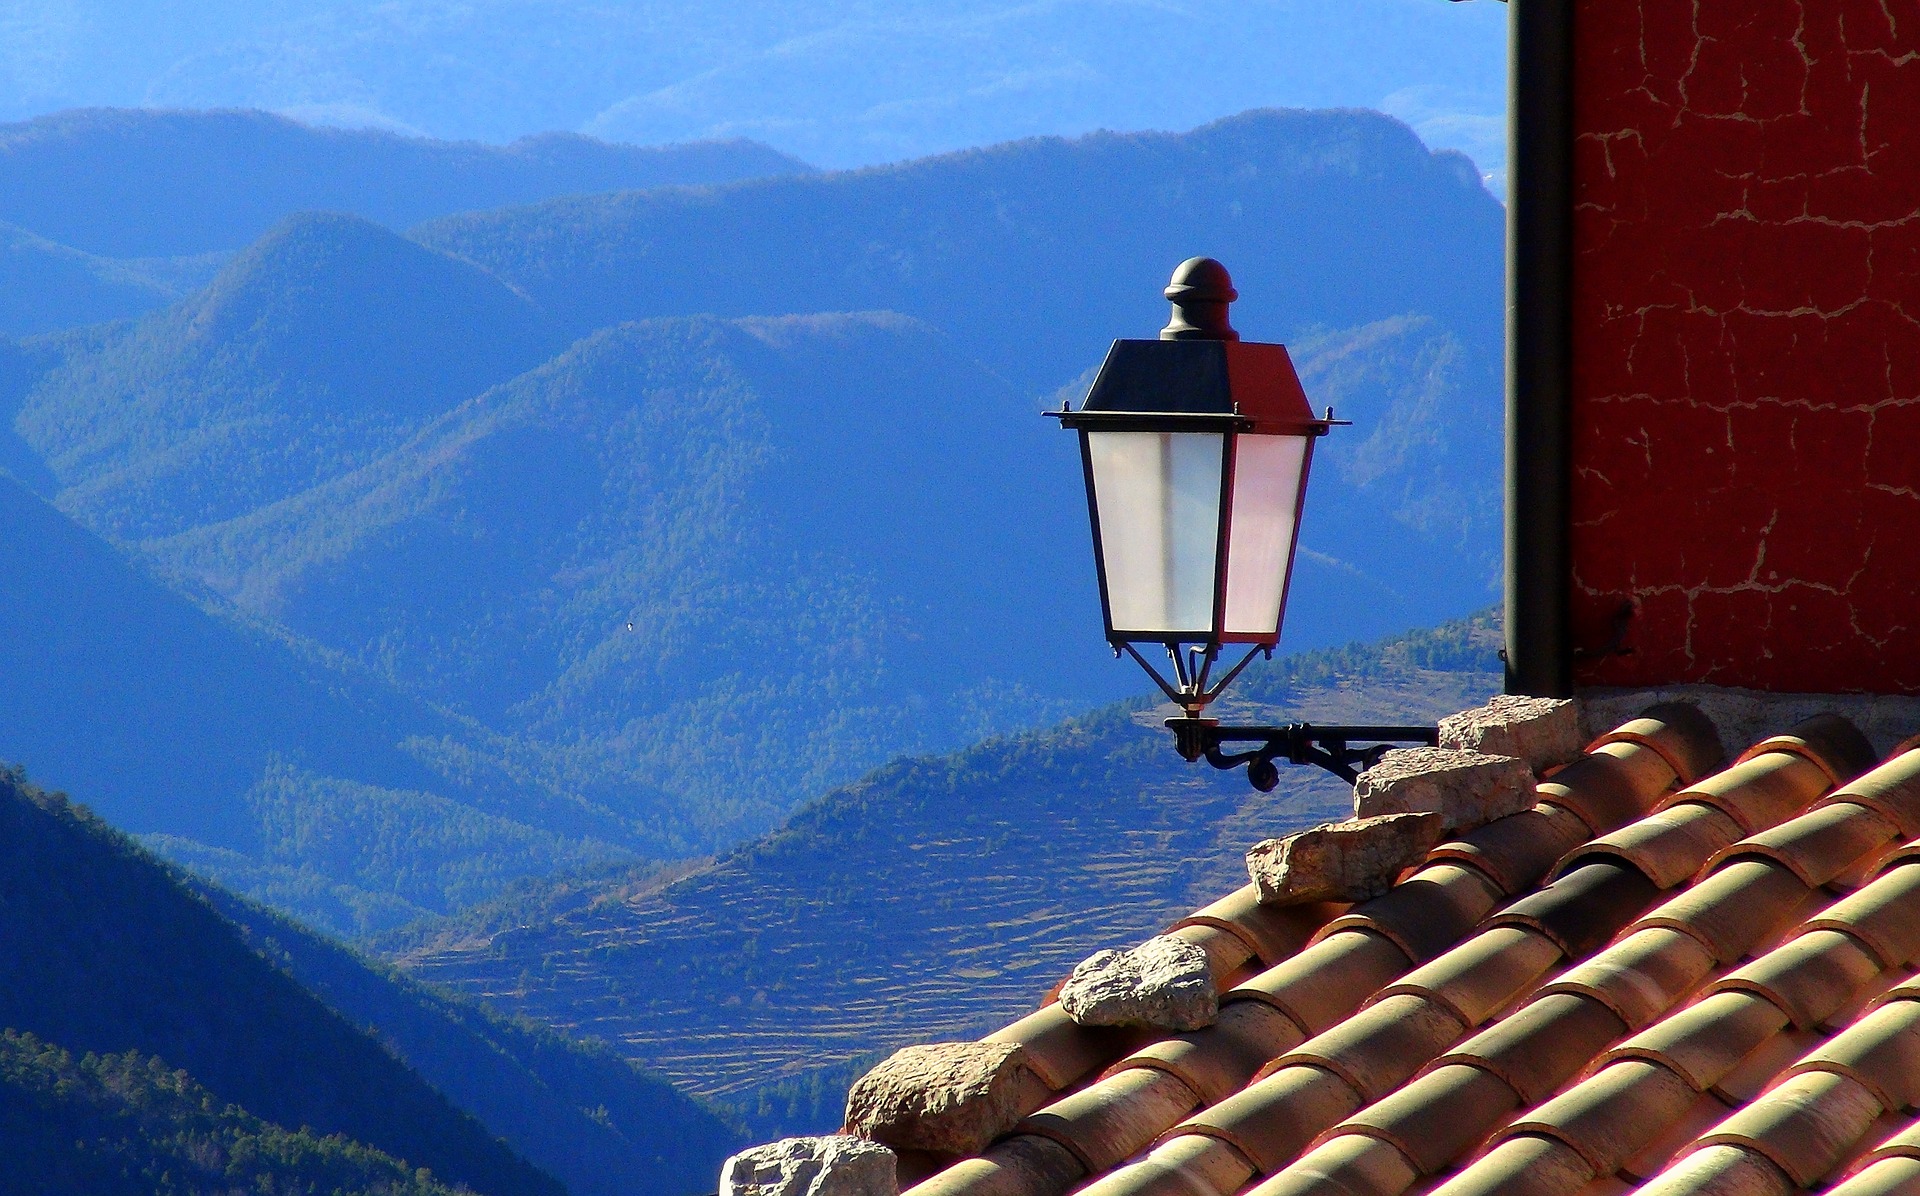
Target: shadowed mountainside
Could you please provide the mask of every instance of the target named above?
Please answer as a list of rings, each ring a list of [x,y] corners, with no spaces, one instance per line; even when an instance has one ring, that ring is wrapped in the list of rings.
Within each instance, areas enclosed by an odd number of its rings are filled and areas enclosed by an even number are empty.
[[[220,1105],[232,1105],[278,1127],[345,1136],[441,1178],[492,1195],[562,1196],[559,1184],[521,1159],[382,1048],[248,948],[233,927],[180,886],[161,865],[79,808],[25,784],[17,772],[0,773],[0,1026],[81,1056],[137,1054],[185,1072]],[[154,1128],[157,1135],[183,1128],[169,1116]],[[19,1068],[0,1064],[18,1080]]]
[[[196,892],[239,928],[249,944],[353,1024],[372,1028],[386,1048],[533,1163],[562,1181],[572,1196],[682,1196],[711,1190],[716,1160],[742,1145],[740,1134],[667,1083],[599,1045],[570,1040],[525,1019],[508,1020],[476,1002],[425,986],[273,913],[210,885],[195,884]]]

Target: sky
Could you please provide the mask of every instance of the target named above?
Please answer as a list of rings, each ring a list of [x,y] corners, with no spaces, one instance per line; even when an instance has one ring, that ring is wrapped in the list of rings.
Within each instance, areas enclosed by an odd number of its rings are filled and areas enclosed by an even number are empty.
[[[644,144],[736,136],[757,139],[826,168],[856,167],[1035,135],[1190,128],[1252,107],[1374,107],[1404,119],[1433,147],[1465,151],[1499,192],[1504,180],[1505,4],[1490,0],[928,0],[272,0],[0,0],[0,120],[18,120],[74,106],[258,107],[321,124],[382,127],[429,136],[500,142],[557,129]]]

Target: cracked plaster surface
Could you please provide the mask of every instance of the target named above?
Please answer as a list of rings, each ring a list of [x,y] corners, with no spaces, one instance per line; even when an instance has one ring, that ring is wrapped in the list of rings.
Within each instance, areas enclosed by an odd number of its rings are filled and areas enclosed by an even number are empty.
[[[1624,654],[1580,660],[1579,683],[1625,687],[1696,681],[1774,690],[1920,692],[1920,5],[1906,0],[1578,0],[1576,29],[1573,488],[1574,627],[1577,647],[1601,648],[1624,600],[1635,605]]]

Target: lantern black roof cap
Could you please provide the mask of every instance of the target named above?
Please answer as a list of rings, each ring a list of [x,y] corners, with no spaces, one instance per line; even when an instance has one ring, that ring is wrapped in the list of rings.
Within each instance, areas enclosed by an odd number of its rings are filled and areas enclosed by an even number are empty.
[[[1217,260],[1206,257],[1194,257],[1182,262],[1175,270],[1163,294],[1173,304],[1170,322],[1158,333],[1161,340],[1196,340],[1239,341],[1240,335],[1229,324],[1228,305],[1239,297],[1226,268]]]
[[[1194,257],[1180,264],[1164,292],[1174,305],[1173,320],[1156,340],[1126,339],[1114,341],[1078,412],[1067,403],[1060,411],[1047,413],[1068,428],[1115,431],[1244,431],[1320,435],[1335,421],[1315,417],[1286,351],[1282,345],[1243,341],[1226,322],[1227,305],[1238,295],[1224,266],[1212,258]]]

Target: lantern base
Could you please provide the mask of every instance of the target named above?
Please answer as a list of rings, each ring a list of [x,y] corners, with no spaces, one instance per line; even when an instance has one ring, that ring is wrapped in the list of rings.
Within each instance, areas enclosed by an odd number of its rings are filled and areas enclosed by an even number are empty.
[[[1177,752],[1191,763],[1203,758],[1217,769],[1228,770],[1247,764],[1249,784],[1263,792],[1271,791],[1280,781],[1276,760],[1319,766],[1350,784],[1356,782],[1359,772],[1374,765],[1392,747],[1406,745],[1438,745],[1438,725],[1397,726],[1377,725],[1346,725],[1318,726],[1304,722],[1272,727],[1221,726],[1218,720],[1189,716],[1166,719],[1164,724],[1174,732]],[[1221,750],[1228,743],[1256,743],[1254,750],[1229,753]]]

